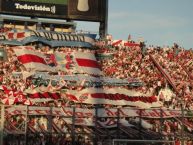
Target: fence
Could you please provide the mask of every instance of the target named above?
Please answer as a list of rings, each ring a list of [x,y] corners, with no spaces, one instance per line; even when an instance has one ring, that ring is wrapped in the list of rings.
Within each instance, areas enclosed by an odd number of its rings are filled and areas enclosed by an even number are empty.
[[[1,113],[0,119],[1,125],[1,140],[0,144],[8,142],[19,142],[22,144],[34,144],[34,139],[37,142],[47,141],[48,142],[68,142],[73,145],[77,142],[84,144],[91,142],[96,145],[101,144],[112,144],[113,139],[150,140],[173,140],[180,139],[184,145],[184,141],[193,138],[191,133],[193,129],[192,124],[193,110],[151,109],[123,108],[102,108],[98,107],[92,108],[76,108],[75,106],[69,107],[45,107],[23,106],[8,106],[0,105]]]
[[[113,139],[112,144],[113,145],[146,145],[144,144],[151,145],[162,145],[160,144],[169,145],[175,145],[175,141],[171,141],[159,140],[135,140],[121,139]]]

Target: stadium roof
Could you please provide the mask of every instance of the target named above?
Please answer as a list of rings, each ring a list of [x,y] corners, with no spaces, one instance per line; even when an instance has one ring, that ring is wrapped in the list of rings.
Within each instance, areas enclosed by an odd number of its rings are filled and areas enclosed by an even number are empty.
[[[12,23],[17,25],[18,23],[18,25],[22,24],[23,25],[26,21],[28,25],[33,25],[37,23],[42,24],[48,26],[46,25],[51,25],[52,23],[55,27],[59,26],[57,27],[61,26],[65,28],[72,28],[70,27],[76,28],[77,23],[70,21],[72,22],[69,22],[65,20],[59,19],[55,19],[41,18],[37,18],[25,17],[21,16],[7,15],[0,15],[0,21],[1,21],[6,24],[7,23]]]

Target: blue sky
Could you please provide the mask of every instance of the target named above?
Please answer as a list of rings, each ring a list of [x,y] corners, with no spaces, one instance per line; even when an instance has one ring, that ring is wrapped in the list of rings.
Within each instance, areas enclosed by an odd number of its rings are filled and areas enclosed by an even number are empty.
[[[132,39],[136,40],[142,36],[146,42],[147,40],[147,45],[157,45],[162,46],[167,45],[172,46],[174,42],[178,43],[181,46],[187,49],[193,48],[193,0],[109,0],[109,5],[108,28],[108,33],[113,35],[113,39],[122,39],[127,40],[129,33],[132,37]],[[94,32],[98,31],[98,23],[91,23],[77,22],[77,30],[83,29],[84,30],[94,31]]]

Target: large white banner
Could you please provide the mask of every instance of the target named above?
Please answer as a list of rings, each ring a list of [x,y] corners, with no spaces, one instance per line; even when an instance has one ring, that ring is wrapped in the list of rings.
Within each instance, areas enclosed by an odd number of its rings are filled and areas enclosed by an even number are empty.
[[[100,66],[96,59],[95,55],[93,54],[95,53],[83,52],[75,52],[74,55],[74,60],[76,63],[77,69],[79,72],[80,73],[85,73],[89,74],[102,75],[101,67]]]

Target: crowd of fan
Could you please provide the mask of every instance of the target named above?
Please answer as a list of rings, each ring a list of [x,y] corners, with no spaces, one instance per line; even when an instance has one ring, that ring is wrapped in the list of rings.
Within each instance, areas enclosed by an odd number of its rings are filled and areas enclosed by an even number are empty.
[[[171,89],[174,93],[170,100],[165,100],[170,102],[169,106],[171,106],[174,108],[179,108],[182,100],[183,100],[185,108],[192,110],[193,103],[192,100],[192,68],[191,55],[193,58],[193,54],[192,50],[186,50],[182,48],[178,48],[178,52],[177,55],[173,48],[165,47],[161,48],[159,47],[155,48],[151,46],[146,48],[145,55],[140,47],[132,47],[130,48],[122,46],[110,47],[105,47],[95,51],[81,48],[77,49],[73,48],[66,48],[64,47],[60,48],[52,49],[46,46],[40,48],[42,49],[36,47],[36,51],[40,51],[45,53],[50,54],[50,51],[68,52],[77,51],[87,51],[95,53],[109,53],[113,56],[109,59],[100,59],[99,62],[101,65],[104,75],[105,76],[109,76],[113,78],[125,79],[126,78],[137,78],[145,84],[141,87],[136,87],[124,86],[125,88],[132,89],[139,91],[143,93],[151,92],[158,97],[159,91],[163,88],[167,88]],[[1,46],[6,49],[8,61],[0,61],[0,69],[1,67],[0,75],[1,85],[7,86],[15,90],[23,92],[25,89],[37,87],[37,84],[31,83],[33,82],[31,78],[23,79],[13,75],[13,72],[27,71],[25,67],[17,60],[17,56],[15,55],[12,47],[5,46],[7,47]],[[150,55],[153,56],[162,67],[170,76],[177,88],[177,92],[169,85],[167,80],[157,68],[154,64],[152,60],[150,59]],[[59,71],[58,73],[59,75],[72,74],[72,71]],[[70,89],[74,89],[74,86],[69,86]],[[159,97],[163,100],[164,98]]]
[[[104,59],[100,61],[102,68],[103,72],[105,72],[105,75],[118,78],[138,78],[144,82],[144,86],[136,88],[138,91],[147,92],[149,91],[154,93],[157,96],[162,88],[168,88],[168,81],[158,69],[152,60],[150,56],[156,58],[156,60],[166,73],[170,75],[171,79],[176,87],[176,90],[170,86],[169,87],[174,93],[174,95],[170,101],[170,105],[174,108],[179,108],[182,101],[184,102],[184,107],[191,110],[193,105],[193,88],[192,79],[193,67],[192,63],[193,53],[192,49],[187,50],[175,44],[175,45],[171,47],[167,46],[161,47],[149,46],[142,48],[138,46],[134,47],[129,47],[121,45],[115,46],[102,47],[102,49],[98,50],[104,53],[112,53],[113,57],[110,59]]]
[[[68,52],[77,51],[87,51],[95,53],[110,53],[114,55],[111,58],[99,60],[104,74],[105,76],[109,76],[113,78],[125,79],[126,78],[137,78],[143,82],[145,86],[132,88],[127,86],[128,89],[134,89],[143,93],[152,92],[156,95],[158,95],[159,91],[167,86],[169,86],[167,81],[163,75],[159,71],[154,64],[149,55],[154,56],[162,67],[170,76],[177,88],[178,93],[177,94],[171,86],[170,89],[173,89],[174,95],[174,100],[170,100],[171,104],[174,103],[178,107],[180,101],[184,99],[184,104],[187,109],[192,109],[192,91],[191,72],[192,68],[191,61],[191,55],[193,54],[191,50],[186,50],[182,48],[178,48],[178,54],[175,53],[173,48],[165,47],[161,48],[159,47],[155,48],[151,46],[146,48],[145,54],[143,54],[140,47],[132,47],[130,48],[121,46],[111,47],[113,48],[106,47],[100,49],[95,52],[92,50],[85,49],[67,48],[64,47],[53,50],[47,46],[37,50],[50,54],[50,51]],[[13,48],[9,47],[3,47],[6,48],[8,61],[1,61],[0,66],[1,70],[0,75],[1,84],[3,84],[12,88],[19,91],[23,91],[28,88],[33,88],[34,86],[31,79],[26,79],[26,80],[16,77],[11,73],[16,72],[26,71],[26,68],[18,61],[16,56],[14,53]],[[58,73],[59,75],[72,74],[71,70],[70,72],[59,71]]]
[[[159,101],[162,101],[165,106],[164,107],[175,109],[181,109],[181,105],[186,110],[193,110],[193,85],[192,81],[193,75],[193,53],[192,49],[187,50],[181,47],[177,46],[177,44],[171,47],[159,47],[151,46],[143,47],[137,46],[133,47],[129,47],[121,45],[113,46],[109,39],[108,45],[104,45],[96,50],[91,50],[84,48],[71,48],[69,47],[51,48],[49,46],[41,45],[41,46],[35,43],[29,45],[34,47],[37,51],[49,54],[55,51],[62,52],[70,52],[74,51],[89,52],[95,53],[96,55],[100,53],[107,54],[111,55],[110,59],[109,57],[101,59],[97,57],[100,65],[105,76],[122,79],[129,78],[137,78],[142,81],[144,85],[140,87],[123,86],[124,88],[131,89],[145,93],[149,92],[153,92],[157,96],[159,95],[159,91],[164,88],[168,88],[174,92],[172,97],[168,100],[159,96]],[[12,90],[23,91],[29,88],[34,88],[38,85],[33,83],[33,78],[29,77],[30,78],[23,79],[23,77],[13,75],[13,73],[18,72],[23,72],[28,71],[17,59],[17,57],[14,52],[14,47],[1,45],[0,49],[4,49],[6,51],[7,59],[6,61],[2,60],[0,62],[0,84],[12,89]],[[172,120],[165,120],[163,124],[164,132],[167,134],[179,132],[181,131],[180,121]],[[59,101],[54,101],[54,103],[48,103],[44,102],[35,104],[41,106],[50,106],[50,104],[56,106],[62,102],[66,106],[70,106],[70,104],[88,108],[95,106],[93,105],[74,104],[73,102],[69,102],[65,100]],[[165,71],[170,75],[177,89],[172,88],[168,81],[159,70],[156,66],[152,60],[150,56],[154,57],[163,69]],[[158,133],[158,127],[160,124],[160,122],[156,120],[147,120],[153,124],[153,130]],[[69,72],[60,71],[56,73],[59,75],[72,74],[70,70]],[[186,118],[186,121],[192,125],[192,118]],[[91,144],[89,140],[84,140],[84,144]],[[69,129],[64,126],[60,121],[59,126],[63,125],[65,131]],[[68,86],[68,89],[77,89],[73,86]],[[29,120],[29,124],[34,122],[33,118]],[[112,107],[113,105],[106,104],[105,107]],[[0,91],[0,96],[4,96],[3,91]],[[65,136],[66,142],[69,142],[67,137]],[[57,119],[55,117],[54,121],[57,123]]]

